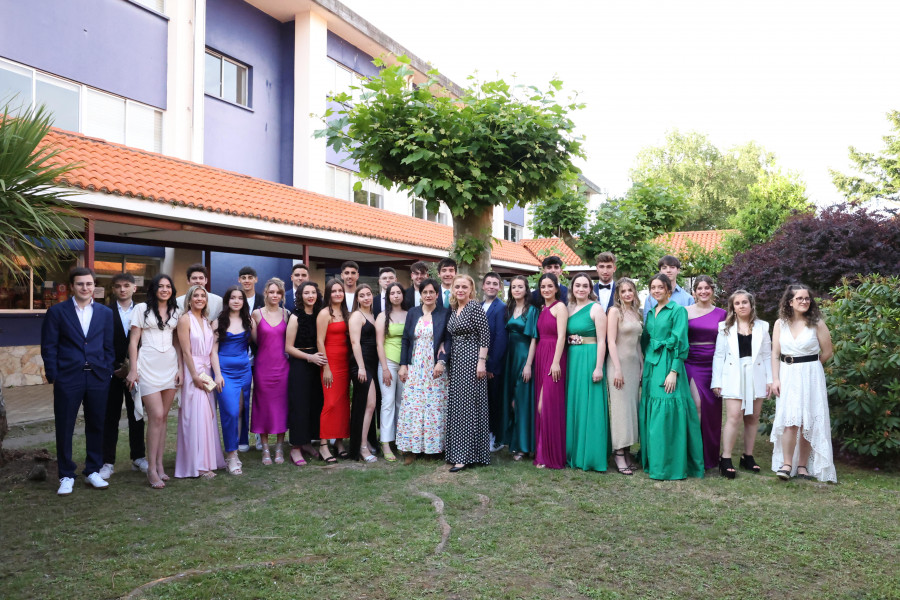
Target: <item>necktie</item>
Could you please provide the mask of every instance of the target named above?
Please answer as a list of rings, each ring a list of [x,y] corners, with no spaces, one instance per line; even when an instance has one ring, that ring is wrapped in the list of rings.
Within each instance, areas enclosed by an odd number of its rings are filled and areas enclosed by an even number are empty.
[[[605,289],[610,290],[612,284],[598,284],[598,291],[602,289]]]
[[[450,290],[444,290],[443,295],[443,303],[445,307],[449,305]]]

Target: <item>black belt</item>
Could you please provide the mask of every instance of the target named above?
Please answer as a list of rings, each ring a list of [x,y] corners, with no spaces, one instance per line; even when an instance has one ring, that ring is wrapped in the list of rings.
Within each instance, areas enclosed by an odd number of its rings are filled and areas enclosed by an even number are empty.
[[[789,364],[802,363],[818,361],[820,356],[818,354],[802,356],[788,356],[781,354],[780,359],[783,363]]]

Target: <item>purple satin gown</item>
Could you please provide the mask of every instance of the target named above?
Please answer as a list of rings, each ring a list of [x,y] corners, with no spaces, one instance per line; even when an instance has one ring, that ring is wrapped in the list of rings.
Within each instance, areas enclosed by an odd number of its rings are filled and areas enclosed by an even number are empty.
[[[536,445],[534,465],[544,464],[547,468],[562,469],[566,467],[566,397],[565,393],[566,375],[566,355],[564,351],[560,361],[561,373],[558,381],[554,382],[549,374],[555,353],[557,340],[557,322],[549,307],[543,307],[537,321],[538,340],[536,347],[533,374],[535,385],[534,397],[535,407],[535,439]]]
[[[285,354],[285,344],[286,324],[283,319],[277,326],[273,327],[261,316],[257,333],[258,348],[253,371],[253,395],[250,432],[262,434],[280,434],[287,432],[288,414],[288,392],[289,364]]]
[[[716,307],[709,314],[688,320],[688,338],[690,346],[685,368],[689,384],[692,380],[701,398],[701,414],[700,419],[705,469],[717,468],[720,454],[723,410],[721,398],[715,395],[711,389],[712,365],[719,323],[725,320],[727,314],[724,309]]]

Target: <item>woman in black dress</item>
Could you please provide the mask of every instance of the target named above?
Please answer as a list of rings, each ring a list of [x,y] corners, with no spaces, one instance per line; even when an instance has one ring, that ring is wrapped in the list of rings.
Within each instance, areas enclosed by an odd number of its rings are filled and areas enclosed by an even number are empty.
[[[449,369],[449,394],[447,410],[447,430],[445,448],[446,461],[454,464],[450,472],[460,472],[466,465],[475,463],[490,464],[489,415],[487,392],[486,359],[490,343],[489,326],[483,309],[475,299],[475,283],[469,275],[458,275],[453,281],[450,301],[451,311],[447,326],[446,352],[441,354],[437,369],[442,369],[445,359]]]
[[[307,281],[302,283],[296,294],[295,308],[288,321],[285,338],[286,342],[285,350],[289,356],[288,398],[289,406],[288,420],[291,449],[290,456],[293,463],[299,467],[306,464],[303,454],[304,450],[313,457],[319,456],[311,445],[319,436],[319,422],[324,400],[320,374],[320,368],[327,363],[327,358],[316,349],[316,318],[321,308],[321,300],[316,283]]]
[[[375,451],[377,442],[375,420],[375,416],[380,400],[380,391],[377,381],[378,356],[377,352],[375,319],[372,313],[374,295],[370,286],[362,284],[357,287],[354,303],[354,308],[348,323],[350,340],[353,358],[350,362],[350,378],[354,381],[350,420],[350,440],[349,459],[376,462]]]

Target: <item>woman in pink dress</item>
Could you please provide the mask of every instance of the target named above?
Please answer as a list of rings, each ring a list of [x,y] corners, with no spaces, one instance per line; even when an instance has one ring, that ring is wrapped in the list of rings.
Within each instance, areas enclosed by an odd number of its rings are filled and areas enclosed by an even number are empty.
[[[213,352],[214,334],[208,320],[208,294],[202,286],[194,285],[186,292],[190,310],[178,319],[178,339],[181,345],[184,366],[183,383],[178,419],[175,478],[202,477],[208,479],[215,477],[214,471],[225,466],[224,456],[220,442],[213,393],[206,388],[203,376],[214,377],[217,388],[220,392],[224,382],[220,370],[217,353]]]
[[[545,272],[538,281],[538,290],[543,301],[537,323],[538,340],[535,355],[535,367],[533,376],[535,383],[535,438],[536,446],[534,464],[539,468],[563,469],[566,465],[566,365],[565,348],[568,313],[564,304],[559,301],[560,289],[556,276]]]
[[[252,315],[252,337],[257,346],[253,376],[254,384],[250,431],[263,437],[262,461],[263,465],[272,465],[268,442],[271,434],[278,436],[274,462],[281,465],[284,461],[283,444],[288,421],[288,388],[289,364],[285,351],[285,342],[287,323],[290,313],[281,306],[285,293],[284,282],[276,277],[266,281],[264,289],[264,306],[254,311]]]

